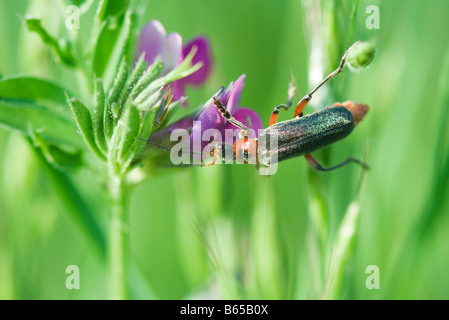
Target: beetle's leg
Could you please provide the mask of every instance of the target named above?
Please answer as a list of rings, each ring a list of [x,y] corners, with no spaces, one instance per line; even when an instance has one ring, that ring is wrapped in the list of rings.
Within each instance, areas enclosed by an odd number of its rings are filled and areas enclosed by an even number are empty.
[[[302,98],[296,107],[294,114],[294,117],[301,117],[303,114],[303,110],[307,104],[311,99],[311,95],[307,94],[304,98]]]
[[[270,117],[269,123],[269,127],[277,122],[277,119],[280,109],[288,110],[292,105],[293,99],[295,94],[296,88],[295,82],[293,76],[292,76],[290,81],[289,84],[288,95],[288,99],[286,103],[284,104],[279,105],[275,107]]]
[[[360,165],[365,169],[369,169],[368,165],[363,162],[360,160],[350,157],[348,158],[344,161],[334,166],[327,168],[322,167],[320,163],[310,154],[306,154],[305,157],[308,162],[316,169],[319,171],[329,171],[340,168],[349,163],[352,162],[356,163]]]
[[[270,117],[269,124],[269,126],[271,126],[277,122],[277,119],[280,109],[288,110],[291,105],[286,104],[282,104],[277,106],[276,106],[273,111]]]
[[[294,117],[300,116],[304,108],[307,104],[312,98],[312,96],[322,85],[342,71],[346,63],[348,54],[350,53],[352,49],[360,43],[360,41],[357,41],[345,52],[337,69],[335,70],[331,73],[318,84],[311,92],[307,94],[301,99],[296,108],[294,113]]]

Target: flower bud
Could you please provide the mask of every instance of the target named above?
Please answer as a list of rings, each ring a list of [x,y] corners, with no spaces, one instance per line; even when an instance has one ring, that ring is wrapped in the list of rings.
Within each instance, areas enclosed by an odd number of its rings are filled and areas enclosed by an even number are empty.
[[[349,67],[353,70],[360,70],[366,67],[373,61],[375,54],[376,50],[373,44],[368,42],[362,42],[353,48],[351,52],[348,55],[347,60]]]

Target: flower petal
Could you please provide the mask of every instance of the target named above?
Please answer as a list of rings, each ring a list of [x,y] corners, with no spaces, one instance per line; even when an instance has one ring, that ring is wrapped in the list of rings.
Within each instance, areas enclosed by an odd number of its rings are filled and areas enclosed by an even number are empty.
[[[228,101],[227,102],[226,106],[228,111],[232,114],[233,114],[234,110],[236,110],[240,101],[241,94],[244,84],[244,80],[246,76],[246,75],[243,74],[237,79],[235,83],[231,84],[233,87],[230,92]]]
[[[174,81],[172,84],[171,83],[173,94],[173,100],[176,101],[180,100],[183,96],[187,96],[185,94],[185,90],[184,85],[181,81],[182,79]],[[187,106],[187,104],[185,100],[182,104],[183,107]]]
[[[254,111],[248,108],[239,108],[232,114],[235,119],[241,122],[249,128],[253,130],[251,130],[250,138],[256,138],[259,132],[258,131],[263,129],[263,124],[261,119],[258,114]],[[234,130],[238,128],[229,122],[227,122],[225,126],[225,130],[230,129]]]
[[[220,138],[224,138],[222,135],[224,129],[224,119],[221,114],[216,107],[211,103],[205,110],[198,118],[193,126],[190,136],[190,141],[193,148],[194,139],[201,139],[201,151],[210,143],[207,141],[202,141],[203,134],[205,130],[212,129],[216,129],[216,133],[213,135],[215,139]],[[219,133],[221,135],[223,137],[219,137]]]
[[[164,63],[164,68],[162,73],[163,75],[171,71],[176,68],[176,66],[183,60],[182,53],[182,37],[178,33],[174,32],[166,36],[164,43],[163,50],[162,59]]]
[[[145,60],[149,65],[152,64],[158,55],[162,55],[164,40],[166,36],[166,32],[160,21],[154,20],[145,25],[145,26],[140,34],[137,53],[137,58],[139,58],[142,53],[145,52]]]
[[[161,75],[165,75],[176,67],[182,59],[182,39],[180,35],[176,33],[172,33],[167,36],[163,25],[157,20],[153,20],[144,27],[139,37],[139,41],[137,53],[137,58],[139,58],[142,53],[145,52],[145,61],[150,65],[154,62],[157,57],[160,56],[164,64],[164,68]]]
[[[210,73],[212,66],[212,59],[211,55],[210,46],[208,39],[204,37],[197,37],[192,40],[187,44],[183,47],[183,57],[186,57],[194,47],[197,47],[197,51],[195,55],[192,60],[192,65],[201,62],[202,64],[201,68],[194,73],[181,80],[186,84],[190,84],[196,86],[202,85],[207,79]]]

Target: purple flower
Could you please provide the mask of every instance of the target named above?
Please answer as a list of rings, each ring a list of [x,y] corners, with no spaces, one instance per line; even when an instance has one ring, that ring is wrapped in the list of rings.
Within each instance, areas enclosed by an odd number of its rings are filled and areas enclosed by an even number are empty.
[[[223,104],[233,117],[251,129],[250,138],[256,138],[259,130],[263,129],[263,124],[258,114],[254,111],[246,107],[240,108],[238,107],[240,100],[241,94],[244,84],[245,75],[243,75],[238,78],[236,82],[231,82],[226,91],[222,90],[218,96]],[[221,135],[221,141],[225,143],[225,130],[229,129],[236,130],[236,129],[241,130],[229,122],[224,118],[213,103],[210,103],[198,118],[193,126],[190,136],[192,146],[193,140],[203,136],[204,132],[209,129],[215,129],[216,134],[212,135],[213,140],[220,140],[220,133]],[[208,143],[207,141],[203,141],[201,145],[201,150],[203,150]],[[235,137],[232,142],[235,143]]]
[[[201,68],[192,74],[182,79],[172,82],[173,96],[174,100],[178,100],[185,95],[185,88],[187,85],[198,86],[202,85],[207,79],[210,73],[212,65],[212,61],[209,42],[205,37],[196,37],[182,48],[182,38],[178,33],[174,32],[168,35],[163,26],[159,21],[153,20],[144,27],[140,35],[139,40],[137,54],[137,59],[145,51],[145,59],[150,66],[159,55],[165,65],[161,75],[165,75],[177,67],[190,52],[195,45],[197,47],[197,51],[192,61],[193,65],[199,62],[203,62]]]
[[[201,152],[210,142],[202,140],[204,132],[209,129],[214,129],[213,140],[225,142],[226,137],[225,132],[226,129],[241,130],[223,118],[223,117],[211,100],[209,104],[203,107],[202,112],[189,116],[177,121],[165,128],[151,135],[149,139],[151,145],[161,146],[165,148],[170,148],[173,144],[169,139],[172,131],[176,129],[185,129],[190,131],[190,143],[191,151],[196,152]],[[263,124],[258,114],[254,111],[245,107],[239,108],[240,97],[244,84],[245,75],[241,75],[236,82],[231,82],[227,89],[223,88],[216,95],[235,119],[241,122],[251,129],[250,138],[256,138],[259,130],[263,129]],[[201,150],[194,150],[194,139],[201,139]],[[232,142],[235,143],[235,136]]]

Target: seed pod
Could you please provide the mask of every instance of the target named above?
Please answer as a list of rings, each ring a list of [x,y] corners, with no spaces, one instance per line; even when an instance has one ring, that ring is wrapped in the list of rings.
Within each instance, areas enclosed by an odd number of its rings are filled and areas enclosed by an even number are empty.
[[[354,70],[360,70],[366,67],[373,61],[375,54],[376,50],[373,44],[369,42],[362,42],[354,48],[348,55],[347,60],[349,67]]]

